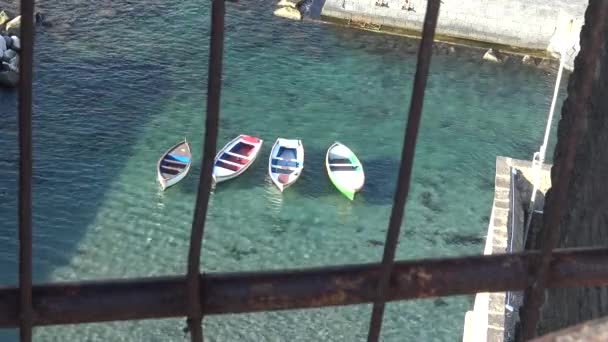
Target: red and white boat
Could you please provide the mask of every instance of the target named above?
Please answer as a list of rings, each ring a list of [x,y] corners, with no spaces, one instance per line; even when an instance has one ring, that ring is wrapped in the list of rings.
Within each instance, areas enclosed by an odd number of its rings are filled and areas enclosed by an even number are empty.
[[[218,153],[215,158],[213,173],[214,181],[217,183],[237,177],[249,168],[253,163],[260,152],[263,140],[249,135],[240,135],[223,147]]]

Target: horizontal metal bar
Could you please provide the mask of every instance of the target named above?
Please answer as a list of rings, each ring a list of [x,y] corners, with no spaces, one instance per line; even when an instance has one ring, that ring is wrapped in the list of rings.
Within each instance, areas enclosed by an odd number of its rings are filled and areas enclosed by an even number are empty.
[[[297,270],[248,273],[220,273],[204,274],[201,279],[204,315],[310,308],[368,303],[373,301],[380,272],[380,263]],[[175,317],[182,317],[188,315],[186,276],[180,276],[39,285],[33,287],[34,325],[48,325]],[[528,283],[529,270],[539,257],[538,251],[525,253],[395,262],[392,272],[388,297],[389,301],[442,296],[472,294],[478,292],[495,292],[524,289]],[[608,285],[608,249],[572,249],[556,251],[549,272],[549,287],[571,287]],[[17,327],[19,323],[18,288],[0,288],[0,328]]]

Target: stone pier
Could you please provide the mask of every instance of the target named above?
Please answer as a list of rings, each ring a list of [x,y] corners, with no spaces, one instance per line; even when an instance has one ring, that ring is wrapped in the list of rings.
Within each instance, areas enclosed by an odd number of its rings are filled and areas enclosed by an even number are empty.
[[[523,251],[525,221],[530,208],[530,202],[535,176],[531,161],[518,160],[505,157],[497,157],[496,163],[495,186],[495,192],[484,250],[484,254],[498,254]],[[513,336],[515,324],[517,320],[517,311],[521,303],[521,292],[501,292],[499,293],[478,293],[475,297],[473,310],[466,312],[464,328],[463,342],[497,342],[510,341]],[[544,195],[550,187],[550,165],[544,165],[538,174],[538,189],[533,211],[542,209],[544,202]]]

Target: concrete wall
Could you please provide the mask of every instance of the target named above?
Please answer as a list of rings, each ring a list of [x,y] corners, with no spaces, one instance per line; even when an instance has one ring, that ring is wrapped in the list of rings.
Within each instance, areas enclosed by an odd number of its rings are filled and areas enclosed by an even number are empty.
[[[526,49],[547,50],[552,40],[552,52],[566,38],[570,39],[573,35],[564,35],[563,27],[573,20],[574,37],[578,37],[587,0],[574,0],[570,1],[560,0],[547,1],[541,0],[468,0],[464,1],[442,0],[437,30],[437,34],[452,37],[478,41],[487,43],[507,45]],[[376,0],[326,0],[321,13],[322,16],[421,32],[426,8],[426,0],[409,0],[415,11],[401,10],[405,0],[384,0],[388,7],[375,6]],[[573,48],[576,55],[578,41],[565,44]],[[566,66],[572,65],[570,60]]]

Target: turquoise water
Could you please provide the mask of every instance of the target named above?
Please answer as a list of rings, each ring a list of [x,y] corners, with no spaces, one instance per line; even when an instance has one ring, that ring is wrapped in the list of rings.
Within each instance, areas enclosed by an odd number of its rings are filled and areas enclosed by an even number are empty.
[[[208,50],[208,4],[191,1],[113,4],[71,1],[45,7],[55,26],[39,30],[37,41],[34,132],[34,262],[36,282],[175,274],[185,273],[188,241],[201,156]],[[224,82],[219,146],[240,133],[261,136],[265,141],[259,161],[242,177],[219,185],[211,199],[202,263],[206,271],[273,269],[379,261],[390,212],[415,65],[416,42],[310,22],[298,23],[272,17],[273,3],[256,1],[228,5]],[[397,256],[401,259],[482,253],[491,206],[496,155],[528,159],[541,142],[555,75],[513,63],[499,65],[481,62],[477,53],[459,49],[455,54],[436,53],[433,58],[415,164],[413,186]],[[208,341],[363,341],[366,336],[371,306],[359,306],[210,317],[204,321]],[[383,331],[384,341],[455,341],[461,338],[463,320],[473,298],[463,296],[389,304]],[[15,93],[0,93],[0,145],[5,153],[0,159],[0,242],[1,283],[17,283],[16,200],[17,162]],[[183,341],[183,319],[156,320],[37,328],[34,336],[41,341]],[[356,151],[366,170],[366,185],[359,198],[351,203],[332,186],[324,170],[323,159],[326,148],[337,139]],[[302,138],[306,152],[305,171],[297,183],[281,194],[267,178],[265,160],[276,137]],[[196,166],[184,181],[161,194],[155,180],[155,164],[162,152],[185,136],[192,141]],[[0,340],[15,341],[14,330],[0,332]]]

